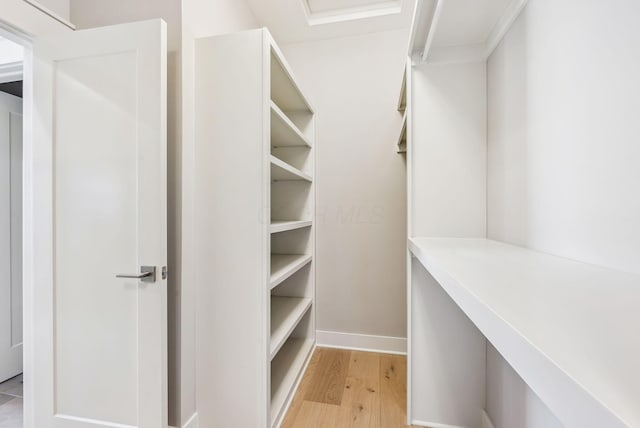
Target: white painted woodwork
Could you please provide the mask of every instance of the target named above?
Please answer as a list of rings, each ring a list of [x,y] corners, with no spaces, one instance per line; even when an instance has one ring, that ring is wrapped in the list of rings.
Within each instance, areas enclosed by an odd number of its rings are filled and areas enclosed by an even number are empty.
[[[466,428],[481,428],[482,421],[481,417],[485,404],[485,369],[486,339],[454,302],[416,259],[412,257],[411,290],[412,299],[411,304],[412,323],[411,350],[412,379],[411,386],[412,408],[412,422],[427,426],[448,426]]]
[[[271,364],[271,426],[276,426],[282,417],[281,409],[286,408],[291,398],[290,391],[296,388],[302,377],[305,368],[308,363],[310,354],[314,347],[315,340],[309,339],[294,338],[287,341]]]
[[[22,123],[22,99],[0,91],[0,383],[23,372],[22,296]]]
[[[418,5],[413,21],[408,53],[413,59],[414,64],[426,62],[433,63],[454,63],[482,61],[486,60],[526,5],[528,0],[485,0],[481,2],[473,0],[422,0]]]
[[[271,144],[273,148],[284,147],[306,146],[310,147],[310,143],[304,135],[272,100],[271,105]]]
[[[272,360],[277,354],[307,311],[311,306],[312,302],[312,298],[283,297],[276,296],[271,296],[271,324],[270,355]]]
[[[640,275],[612,270],[485,239],[413,238],[410,244],[411,250],[442,287],[496,348],[567,427],[629,427],[640,425],[640,411],[637,404],[640,399],[640,379],[636,365],[640,358],[640,340],[632,326],[640,324],[637,304],[640,300]]]
[[[25,202],[25,280],[36,293],[33,319],[25,318],[37,339],[29,345],[33,363],[25,406],[27,427],[77,428],[122,426],[146,428],[167,426],[167,282],[158,274],[167,261],[166,184],[166,25],[160,19],[38,38],[33,47],[33,94],[35,116],[30,119],[34,138],[25,140],[25,188],[29,188]],[[116,278],[116,274],[138,274],[142,265],[156,266],[158,275],[155,283]]]
[[[195,58],[195,141],[196,145],[195,176],[195,226],[199,236],[196,241],[197,333],[198,413],[201,426],[276,426],[281,422],[303,368],[315,343],[314,224],[314,144],[315,132],[313,109],[295,81],[288,65],[266,28],[196,40]]]
[[[423,236],[486,237],[486,68],[484,63],[438,65],[425,64],[410,67],[407,77],[407,135],[408,237]],[[408,321],[408,417],[413,423],[471,428],[480,428],[482,421],[481,416],[485,403],[485,339],[451,300],[435,286],[432,278],[409,257],[407,293]]]
[[[298,229],[312,226],[312,221],[306,221],[304,220],[298,221],[275,220],[271,222],[270,229],[270,233],[276,233],[290,231]]]
[[[293,181],[304,180],[310,182],[312,181],[312,178],[308,175],[287,164],[287,163],[279,159],[274,156],[271,156],[271,181]]]
[[[311,255],[300,255],[296,254],[292,255],[284,254],[271,254],[271,271],[270,288],[272,289],[287,279],[313,260]]]

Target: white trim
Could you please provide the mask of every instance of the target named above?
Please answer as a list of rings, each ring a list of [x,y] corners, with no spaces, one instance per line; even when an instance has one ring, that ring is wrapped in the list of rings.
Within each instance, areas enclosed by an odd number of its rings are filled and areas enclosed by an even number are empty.
[[[425,41],[425,45],[421,57],[421,61],[426,63],[435,36],[442,11],[444,3],[444,0],[436,0],[436,3],[433,16],[431,20],[429,30]]]
[[[495,427],[488,414],[485,409],[484,411],[483,409],[482,416],[482,428],[495,428]]]
[[[329,24],[377,17],[398,14],[402,12],[402,5],[401,0],[391,0],[381,4],[373,6],[368,6],[344,8],[319,12],[313,12],[310,7],[307,0],[301,0],[303,10],[309,26]]]
[[[418,420],[412,420],[411,424],[414,425],[425,427],[434,428],[468,428],[470,427],[466,427],[454,425],[443,424],[431,422],[427,422]]]
[[[407,343],[407,338],[346,333],[316,330],[317,346],[331,348],[355,350],[370,352],[376,352],[392,354],[406,355]]]
[[[429,53],[428,63],[440,65],[480,62],[487,60],[486,47],[484,43],[480,43],[480,44],[445,47],[433,47]]]
[[[499,43],[518,17],[526,5],[529,0],[512,0],[505,9],[501,17],[497,22],[485,42],[485,57],[488,58],[492,53]]]
[[[0,83],[13,82],[23,80],[23,62],[21,61],[19,62],[14,62],[0,65]]]

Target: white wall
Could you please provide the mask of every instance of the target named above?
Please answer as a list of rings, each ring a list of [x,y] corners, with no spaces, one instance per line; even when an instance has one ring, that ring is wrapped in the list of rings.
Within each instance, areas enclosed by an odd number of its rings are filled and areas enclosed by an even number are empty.
[[[317,110],[316,177],[317,226],[316,231],[316,266],[317,330],[325,331],[397,337],[406,338],[406,296],[405,289],[406,267],[406,204],[404,156],[395,153],[395,144],[400,128],[401,116],[396,109],[405,58],[404,54],[408,35],[407,31],[402,30],[352,37],[286,45],[283,51],[303,89]]]
[[[488,237],[509,242],[565,257],[640,274],[640,201],[639,195],[640,123],[640,58],[638,54],[640,30],[636,20],[640,14],[640,3],[632,0],[615,0],[604,2],[597,0],[530,0],[527,7],[490,58],[488,64],[489,147],[488,166]],[[512,407],[519,423],[501,422],[500,409],[489,402],[489,410],[498,427],[545,428],[559,426],[556,422],[540,422],[534,415],[544,419],[545,410],[517,376],[507,373],[499,383],[490,376],[487,397],[502,397],[502,409]],[[489,366],[506,367],[499,355],[489,357]]]

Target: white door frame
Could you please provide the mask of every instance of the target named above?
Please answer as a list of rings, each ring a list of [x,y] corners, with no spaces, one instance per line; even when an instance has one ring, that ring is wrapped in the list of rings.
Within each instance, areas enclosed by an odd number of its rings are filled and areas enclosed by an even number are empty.
[[[34,360],[35,356],[33,351],[35,339],[33,329],[36,301],[34,270],[34,252],[38,250],[38,243],[33,240],[35,227],[34,221],[32,184],[36,173],[33,167],[34,157],[33,148],[34,130],[38,119],[33,113],[33,65],[32,40],[41,35],[72,31],[76,29],[71,25],[49,15],[22,0],[0,0],[0,36],[20,44],[24,49],[23,74],[23,228],[23,358],[24,384],[24,428],[34,428],[34,413],[33,405],[35,394],[31,375],[34,371]]]

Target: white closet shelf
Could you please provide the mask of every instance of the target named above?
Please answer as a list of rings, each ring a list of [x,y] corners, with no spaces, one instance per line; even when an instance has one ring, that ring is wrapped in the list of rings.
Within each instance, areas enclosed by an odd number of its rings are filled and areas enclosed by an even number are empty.
[[[410,238],[409,249],[487,338],[566,426],[605,426],[609,428],[640,426],[640,372],[637,365],[640,360],[640,309],[640,275],[612,270],[485,239]]]
[[[272,220],[270,226],[270,233],[276,233],[289,231],[308,227],[312,226],[312,221],[308,220]]]
[[[307,138],[298,128],[273,101],[270,102],[271,112],[271,146],[275,148],[282,147],[311,147],[311,144]]]
[[[405,65],[405,69],[403,71],[403,76],[400,93],[398,101],[397,110],[403,113],[406,109],[407,100],[406,81],[407,71]]]
[[[271,254],[271,267],[270,288],[273,289],[301,269],[306,265],[312,261],[312,255],[300,255],[296,254],[292,255],[276,254]]]
[[[271,165],[271,181],[298,181],[302,180],[310,182],[312,181],[312,177],[297,169],[276,157],[272,155],[270,159]]]
[[[272,361],[271,370],[271,426],[278,419],[290,394],[293,393],[293,387],[302,375],[302,369],[309,358],[313,349],[314,344],[312,339],[308,339],[290,338],[281,349],[276,358]]]
[[[312,298],[287,297],[271,296],[271,329],[270,356],[272,360],[282,347],[302,318],[307,312],[311,306],[312,302]]]
[[[279,48],[271,38],[271,99],[283,110],[288,111],[307,112],[312,114],[314,110],[310,102],[302,92],[294,77],[290,67]]]
[[[402,120],[402,126],[396,144],[398,153],[406,153],[407,128],[407,113],[405,109]]]

